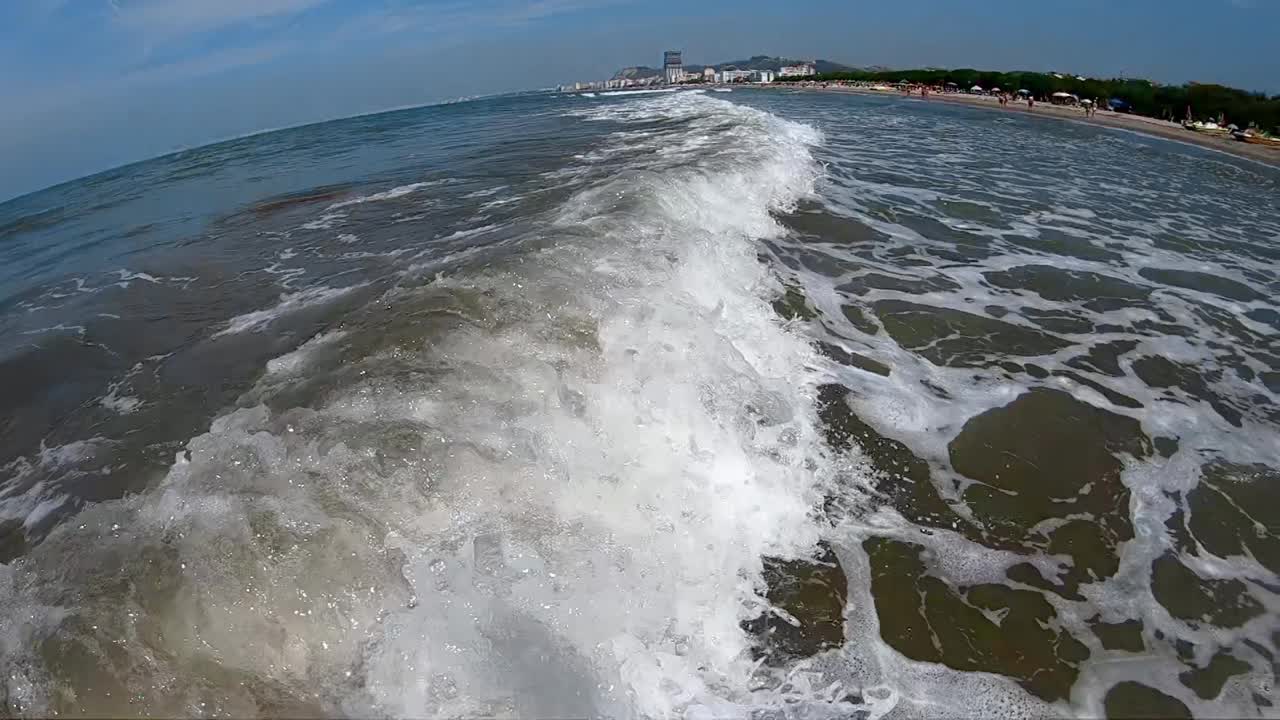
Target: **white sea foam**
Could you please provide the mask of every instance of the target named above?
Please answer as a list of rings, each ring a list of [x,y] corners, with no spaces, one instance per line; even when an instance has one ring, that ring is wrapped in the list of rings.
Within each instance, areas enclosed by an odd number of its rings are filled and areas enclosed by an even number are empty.
[[[1137,538],[1121,545],[1121,569],[1112,580],[1085,587],[1083,603],[1050,596],[1057,620],[1095,651],[1070,699],[1049,705],[1005,678],[908,660],[881,639],[863,538],[887,535],[922,545],[931,574],[956,585],[1002,581],[1010,565],[1027,560],[1052,577],[1062,559],[990,550],[946,529],[925,534],[888,508],[867,509],[861,454],[832,458],[818,437],[812,398],[815,383],[835,377],[852,389],[850,407],[885,435],[905,442],[950,480],[947,445],[967,419],[1045,383],[1104,407],[1108,399],[1068,378],[1033,379],[931,364],[881,332],[870,335],[839,319],[850,297],[835,286],[869,270],[910,278],[900,255],[880,256],[874,241],[833,242],[820,248],[848,270],[837,279],[800,267],[794,271],[822,320],[782,324],[767,305],[782,289],[756,253],[786,238],[770,213],[813,197],[815,129],[688,93],[569,108],[570,116],[645,127],[613,134],[579,164],[544,173],[573,197],[533,226],[537,250],[445,278],[426,274],[483,251],[473,236],[500,229],[482,226],[433,240],[456,250],[409,274],[359,318],[269,362],[258,385],[186,447],[155,491],[86,510],[77,531],[63,527],[19,569],[0,568],[0,643],[9,695],[26,714],[46,713],[59,703],[25,633],[54,635],[66,611],[15,590],[111,570],[113,578],[167,578],[162,603],[142,581],[120,596],[79,598],[78,621],[149,638],[147,646],[123,640],[103,673],[147,689],[163,678],[167,691],[102,700],[103,713],[294,714],[263,699],[301,698],[296,714],[427,716],[796,717],[904,716],[1011,717],[1101,715],[1101,695],[1117,679],[1142,678],[1204,714],[1240,707],[1262,680],[1256,672],[1229,682],[1221,705],[1200,702],[1175,679],[1185,666],[1167,655],[1129,656],[1102,650],[1086,626],[1093,613],[1198,641],[1200,659],[1227,640],[1263,636],[1277,609],[1236,633],[1190,627],[1162,612],[1149,593],[1151,560],[1169,547],[1162,525],[1175,505],[1169,493],[1194,487],[1202,453],[1277,463],[1274,431],[1252,420],[1236,429],[1185,393],[1148,388],[1133,378],[1131,362],[1140,353],[1207,365],[1217,360],[1201,340],[1129,330],[1160,315],[1148,308],[1096,311],[1089,318],[1122,327],[1096,337],[1138,341],[1110,384],[1159,412],[1111,409],[1141,418],[1148,433],[1183,437],[1185,446],[1168,461],[1124,461]],[[946,135],[925,161],[876,157],[877,145],[844,133],[826,158],[837,171],[823,190],[829,211],[856,218],[961,287],[918,294],[874,288],[855,302],[902,299],[988,316],[1003,305],[1008,323],[1033,328],[1028,311],[1062,307],[1034,293],[993,288],[981,274],[1036,262],[1111,275],[1147,287],[1141,266],[1185,268],[1185,259],[1155,247],[1149,228],[1081,209],[1098,205],[1079,187],[1053,187],[1054,207],[1024,216],[986,218],[1037,193],[1003,169],[969,172],[977,148]],[[806,557],[820,538],[831,542],[849,580],[845,646],[775,672],[751,661],[742,621],[765,609],[761,556]],[[889,378],[824,362],[802,337],[826,323],[846,346],[892,366]],[[315,287],[233,320],[220,334],[264,330],[278,317],[349,291]],[[1161,308],[1218,340],[1181,289],[1154,289]],[[1045,254],[1055,233],[1119,255],[1117,260]],[[975,246],[1005,249],[971,263],[938,259],[958,243],[952,232]],[[832,526],[818,512],[835,491],[862,510]],[[1208,577],[1242,577],[1238,565],[1209,557],[1193,568]],[[1027,359],[1049,369],[1064,369],[1078,347]],[[1210,241],[1203,220],[1189,217],[1165,229]],[[901,172],[932,174],[928,190],[912,191],[890,177]],[[1116,184],[1115,195],[1159,203],[1165,192]],[[1212,268],[1250,283],[1265,262]],[[226,686],[202,687],[211,663],[235,673]],[[972,216],[955,218],[938,208],[941,201],[968,201]],[[937,224],[909,225],[904,208]],[[1000,245],[1007,234],[1032,242],[1017,248]],[[53,495],[25,507],[34,517]],[[1239,390],[1227,375],[1214,386]]]
[[[127,287],[127,283],[136,280],[140,280],[154,284],[159,284],[161,280],[145,272],[137,272],[126,269],[121,269],[117,271],[122,286]]]
[[[1018,704],[1024,713],[1101,715],[1103,694],[1118,680],[1139,680],[1183,701],[1197,716],[1248,715],[1255,710],[1248,689],[1267,685],[1271,661],[1239,644],[1247,636],[1267,648],[1276,626],[1276,599],[1252,583],[1247,587],[1268,611],[1236,631],[1174,620],[1151,592],[1151,563],[1172,547],[1165,524],[1178,505],[1171,494],[1196,488],[1204,462],[1213,458],[1278,467],[1275,421],[1261,415],[1279,398],[1257,378],[1272,369],[1258,354],[1278,333],[1243,313],[1275,306],[1272,300],[1240,301],[1219,296],[1209,289],[1166,286],[1140,274],[1145,267],[1200,272],[1266,293],[1259,283],[1273,276],[1274,257],[1248,251],[1244,243],[1280,234],[1275,218],[1258,216],[1255,203],[1227,192],[1207,195],[1193,173],[1156,174],[1141,165],[1110,165],[1107,174],[1078,169],[1068,181],[1053,169],[1025,171],[1030,146],[1046,142],[1040,154],[1053,163],[1064,151],[1037,134],[1004,138],[1002,144],[1018,145],[1018,161],[1005,169],[989,167],[991,145],[966,136],[974,129],[957,123],[906,144],[872,133],[842,134],[822,152],[832,169],[821,189],[826,209],[882,234],[847,240],[838,233],[784,247],[797,280],[823,317],[815,331],[892,368],[889,378],[845,366],[828,370],[852,391],[848,401],[858,416],[931,463],[944,495],[958,478],[950,467],[948,446],[969,418],[1008,403],[1034,386],[1055,387],[1091,404],[1139,420],[1148,436],[1180,439],[1173,458],[1124,459],[1122,481],[1132,495],[1130,511],[1136,537],[1118,547],[1120,570],[1113,578],[1082,587],[1085,602],[1071,602],[1047,592],[1060,624],[1094,651],[1069,702],[1052,707]],[[1066,312],[1089,321],[1085,331],[1055,331],[1075,346],[1019,360],[1050,371],[1074,371],[1142,404],[1134,409],[1069,378],[1006,373],[995,361],[1011,359],[997,347],[985,368],[942,367],[899,345],[884,329],[869,334],[845,319],[841,307],[854,304],[874,319],[874,303],[896,299],[996,319],[1016,327],[1035,328],[1034,313]],[[905,704],[988,715],[973,679],[906,661],[880,640],[874,614],[867,615],[869,574],[856,578],[865,556],[854,549],[844,567],[850,578],[850,646],[873,654]],[[1000,580],[1018,557],[985,548],[943,530],[924,534],[891,511],[883,510],[848,523],[845,545],[854,546],[868,534],[895,537],[927,547],[931,573],[959,584]],[[1176,678],[1187,669],[1166,643],[1150,641],[1146,656],[1103,650],[1086,622],[1099,613],[1109,621],[1140,620],[1148,633],[1192,642],[1199,665],[1226,646],[1254,666],[1212,702],[1200,699]],[[1113,310],[1085,307],[1086,298],[1057,297],[1054,282],[1037,283],[1045,292],[997,287],[983,274],[1045,264],[1061,271],[1094,273],[1151,293],[1149,303],[1129,303]],[[1201,374],[1209,392],[1236,405],[1243,415],[1238,428],[1205,400],[1179,387],[1149,387],[1133,368],[1143,355],[1181,363]],[[1274,576],[1248,558],[1217,558],[1202,552],[1181,560],[1204,578],[1260,579]],[[872,272],[917,282],[933,274],[955,286],[907,292],[873,287],[854,293],[836,287]],[[1135,344],[1118,359],[1118,376],[1067,364],[1094,344],[1116,341]],[[1028,557],[1048,578],[1056,574],[1051,556]],[[876,123],[843,115],[824,120],[874,128]],[[815,250],[830,259],[811,268],[800,259]],[[1226,324],[1208,322],[1206,306],[1231,318]],[[1238,336],[1240,326],[1258,335],[1257,345]],[[1165,323],[1191,329],[1186,335],[1161,329]],[[969,257],[955,257],[962,242]]]
[[[164,610],[140,617],[173,628],[155,636],[165,673],[187,688],[194,663],[211,661],[311,698],[330,713],[411,716],[748,716],[756,706],[784,703],[751,655],[741,622],[763,610],[762,556],[801,557],[812,553],[823,529],[816,516],[829,472],[811,404],[814,352],[768,305],[779,288],[752,241],[782,232],[770,214],[810,193],[817,169],[808,152],[818,133],[759,112],[688,95],[663,98],[629,111],[636,120],[675,115],[687,121],[673,141],[706,148],[700,137],[733,121],[755,150],[742,154],[736,138],[727,138],[703,168],[655,154],[650,174],[622,167],[611,179],[581,191],[558,211],[548,231],[565,240],[485,273],[398,287],[377,303],[391,308],[438,307],[433,298],[460,298],[453,312],[474,321],[419,341],[369,348],[352,335],[324,334],[269,365],[264,383],[322,372],[307,359],[318,353],[348,352],[335,364],[348,379],[308,408],[247,407],[221,417],[188,445],[156,492],[130,502],[97,506],[81,516],[85,531],[48,540],[41,558],[90,537],[93,544],[64,574],[88,571],[95,554],[172,539],[167,571],[184,588]],[[221,334],[261,329],[279,315],[344,291],[315,289],[282,297],[278,306],[234,319]],[[260,712],[242,683],[212,696],[190,689],[216,712]],[[81,604],[80,615],[111,628],[133,610],[135,599],[115,598],[107,605]],[[827,702],[828,689],[812,688],[813,717],[838,717],[849,705]],[[145,698],[155,712],[179,711],[185,690]],[[39,682],[23,670],[24,707],[41,710]],[[125,575],[144,568],[126,560]]]
[[[632,96],[638,96],[656,94],[677,92],[678,88],[663,88],[659,89],[629,90],[601,92],[597,95],[605,97]]]
[[[51,447],[41,444],[40,450],[30,457],[20,457],[0,467],[0,477],[5,481],[0,487],[0,522],[12,520],[19,521],[24,530],[30,531],[40,525],[55,512],[69,504],[73,499],[59,487],[63,480],[81,475],[86,467],[93,464],[98,452],[108,443],[101,436]]]
[[[493,187],[474,191],[461,196],[465,199],[476,199],[488,197],[495,195],[509,188],[509,185],[500,185]]]
[[[441,256],[441,248],[447,248],[466,243],[458,243],[494,231],[502,226],[496,224],[487,224],[470,228],[466,228],[433,238],[428,247],[414,254],[410,259],[417,260],[427,257],[427,262],[437,265],[446,262],[447,258]],[[477,246],[463,247],[463,251],[479,251],[483,249]]]
[[[272,307],[243,314],[229,320],[226,327],[212,336],[217,337],[251,331],[260,331],[278,318],[301,309],[332,301],[349,293],[360,286],[350,286],[341,288],[315,287],[281,295],[277,304]]]
[[[110,383],[106,394],[98,399],[98,403],[105,408],[121,415],[131,414],[144,404],[141,399],[124,393],[132,378],[142,371],[145,365],[142,361],[134,365],[123,377]]]
[[[79,325],[68,325],[60,323],[55,325],[27,330],[22,332],[23,335],[39,335],[49,333],[71,333],[82,336],[86,333],[86,327]]]
[[[329,229],[338,224],[347,217],[346,213],[336,212],[326,212],[316,219],[308,222],[302,225],[300,229],[313,230],[320,230]]]
[[[331,211],[350,206],[399,198],[429,187],[438,186],[452,181],[448,179],[419,182],[394,187],[385,191],[357,197],[332,204],[326,208],[326,213]]]
[[[285,355],[273,359],[267,363],[266,373],[271,376],[280,376],[295,375],[305,370],[313,354],[319,349],[334,344],[347,336],[347,332],[335,330],[322,333],[313,337],[293,351]]]
[[[502,197],[484,203],[479,207],[483,210],[490,210],[511,204],[519,202],[526,197],[522,195],[511,195]]]
[[[136,397],[118,394],[117,389],[113,387],[110,393],[99,400],[99,402],[102,406],[119,414],[129,414],[135,411],[138,407],[142,405],[142,401]]]

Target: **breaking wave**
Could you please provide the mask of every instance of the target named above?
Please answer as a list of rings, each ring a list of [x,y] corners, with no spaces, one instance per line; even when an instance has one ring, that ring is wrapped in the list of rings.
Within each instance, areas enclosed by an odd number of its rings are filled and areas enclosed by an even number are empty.
[[[257,386],[181,451],[163,482],[146,494],[89,508],[0,575],[0,597],[10,610],[0,624],[9,705],[24,714],[83,712],[114,715],[388,714],[400,716],[733,716],[793,699],[822,700],[817,715],[848,713],[833,687],[809,688],[754,661],[744,623],[766,611],[763,558],[802,559],[819,552],[823,499],[838,472],[819,438],[813,400],[818,360],[808,342],[769,307],[782,288],[758,255],[759,241],[783,232],[773,216],[811,193],[820,170],[809,152],[819,132],[759,111],[697,96],[670,96],[591,109],[582,119],[634,124],[678,118],[681,130],[623,142],[627,161],[550,212],[530,249],[477,271],[397,286],[347,322],[269,364]],[[292,307],[332,299],[328,289],[286,295],[277,307],[234,319],[223,333],[259,330]]]

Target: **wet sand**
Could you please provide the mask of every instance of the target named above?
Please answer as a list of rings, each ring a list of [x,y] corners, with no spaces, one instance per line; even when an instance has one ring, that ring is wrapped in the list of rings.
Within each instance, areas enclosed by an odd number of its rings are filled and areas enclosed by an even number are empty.
[[[957,94],[930,94],[927,101],[959,104],[999,111],[1027,114],[1104,126],[1152,135],[1216,150],[1280,168],[1280,148],[1249,144],[1230,138],[1215,137],[1190,131],[1175,123],[1137,115],[1102,111],[1091,117],[1086,117],[1081,109],[1036,103],[1035,110],[1029,110],[1024,102],[1002,106],[992,97]],[[824,88],[800,88],[822,92],[838,92],[907,98],[903,93],[896,91],[880,91],[867,88],[828,87]],[[917,94],[911,98],[920,99]]]

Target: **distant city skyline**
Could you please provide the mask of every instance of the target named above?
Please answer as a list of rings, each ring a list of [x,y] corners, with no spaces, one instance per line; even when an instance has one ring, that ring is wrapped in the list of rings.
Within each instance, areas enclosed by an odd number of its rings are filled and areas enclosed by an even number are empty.
[[[991,0],[975,5],[938,0],[900,0],[890,5],[853,0],[812,0],[801,11],[769,0],[707,0],[696,5],[613,0],[480,0],[464,3],[448,0],[9,0],[0,8],[0,201],[139,159],[246,133],[463,96],[554,86],[576,78],[607,78],[621,66],[657,64],[664,50],[681,49],[687,66],[721,63],[758,54],[900,68],[938,66],[1006,70],[1059,70],[1095,76],[1140,76],[1167,83],[1214,82],[1273,93],[1280,92],[1274,45],[1280,14],[1278,0]]]

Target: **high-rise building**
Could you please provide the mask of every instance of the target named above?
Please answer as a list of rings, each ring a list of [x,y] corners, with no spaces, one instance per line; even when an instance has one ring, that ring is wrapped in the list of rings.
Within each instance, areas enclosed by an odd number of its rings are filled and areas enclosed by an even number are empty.
[[[669,50],[664,53],[664,73],[665,79],[668,84],[675,84],[680,82],[683,77],[682,52],[677,50]]]

